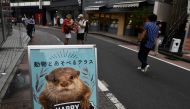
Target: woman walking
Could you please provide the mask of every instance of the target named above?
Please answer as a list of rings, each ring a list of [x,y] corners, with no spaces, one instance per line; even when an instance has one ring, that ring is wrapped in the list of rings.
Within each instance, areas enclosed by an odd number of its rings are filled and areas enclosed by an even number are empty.
[[[70,38],[71,40],[71,33],[73,22],[72,16],[73,15],[69,14],[65,16],[67,17],[65,18],[63,23],[62,26],[62,32],[66,33],[65,34],[64,45],[68,45],[69,43]]]

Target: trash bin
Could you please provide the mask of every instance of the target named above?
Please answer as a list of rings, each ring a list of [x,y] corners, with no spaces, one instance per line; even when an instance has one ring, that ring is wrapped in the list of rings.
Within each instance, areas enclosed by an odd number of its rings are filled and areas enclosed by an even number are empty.
[[[177,53],[179,49],[181,41],[181,39],[179,39],[173,38],[170,46],[170,50],[168,51],[172,52]]]

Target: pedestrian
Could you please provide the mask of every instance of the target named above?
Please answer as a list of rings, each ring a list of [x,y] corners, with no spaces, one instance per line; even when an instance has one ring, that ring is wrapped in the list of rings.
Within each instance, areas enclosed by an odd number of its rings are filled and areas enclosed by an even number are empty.
[[[78,17],[79,21],[77,23],[78,27],[77,38],[77,44],[84,44],[84,37],[86,24],[86,20],[84,18],[83,14],[79,14]]]
[[[154,55],[157,56],[158,54],[158,50],[159,46],[161,43],[161,38],[160,40],[161,32],[161,25],[159,21],[157,24],[159,28],[159,31],[157,36],[155,42]]]
[[[35,32],[35,23],[34,16],[32,16],[32,20],[34,21],[33,32]]]
[[[29,17],[26,21],[26,22],[27,35],[32,39],[32,33],[34,29],[35,23],[34,18],[33,20],[32,15],[29,15]]]
[[[70,38],[71,40],[71,33],[73,22],[72,16],[73,15],[69,14],[65,16],[67,17],[65,18],[63,23],[62,26],[62,32],[66,33],[65,34],[64,45],[68,45],[69,43]]]
[[[87,37],[89,25],[89,21],[87,20],[86,20],[85,33],[84,37],[85,41],[87,41]]]
[[[22,20],[23,25],[26,26],[25,23],[26,25],[25,21],[26,23],[26,19],[27,19],[25,14],[24,14],[21,20]]]
[[[62,25],[64,21],[64,18],[62,16],[60,19],[60,24]]]
[[[138,69],[142,71],[143,72],[147,72],[147,71],[150,66],[149,64],[148,66],[147,59],[148,55],[150,51],[151,50],[153,49],[155,42],[155,40],[158,34],[159,29],[157,25],[156,26],[157,16],[155,14],[151,14],[153,15],[148,16],[147,22],[145,22],[143,29],[143,31],[141,35],[139,41],[140,39],[140,48],[138,54],[138,58],[141,63],[141,66],[136,69]]]

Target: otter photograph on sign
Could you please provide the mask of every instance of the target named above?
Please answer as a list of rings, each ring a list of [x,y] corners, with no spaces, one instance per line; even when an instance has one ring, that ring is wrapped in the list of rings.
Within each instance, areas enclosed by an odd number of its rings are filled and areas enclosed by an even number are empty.
[[[34,45],[28,47],[30,73],[31,73],[32,96],[33,100],[33,109],[98,109],[97,98],[97,60],[96,47],[93,45],[54,45],[40,45],[38,46]]]

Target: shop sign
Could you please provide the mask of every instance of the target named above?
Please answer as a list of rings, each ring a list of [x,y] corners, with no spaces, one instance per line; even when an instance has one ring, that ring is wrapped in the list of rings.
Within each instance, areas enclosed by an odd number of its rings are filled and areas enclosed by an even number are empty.
[[[139,3],[128,3],[130,4],[127,3],[125,4],[116,4],[112,7],[115,8],[124,8],[135,7],[139,7]]]
[[[49,45],[33,46],[28,47],[30,74],[31,72],[31,78],[33,105],[33,109],[77,109],[89,108],[90,109],[98,109],[97,106],[97,58],[96,47],[93,45]]]

